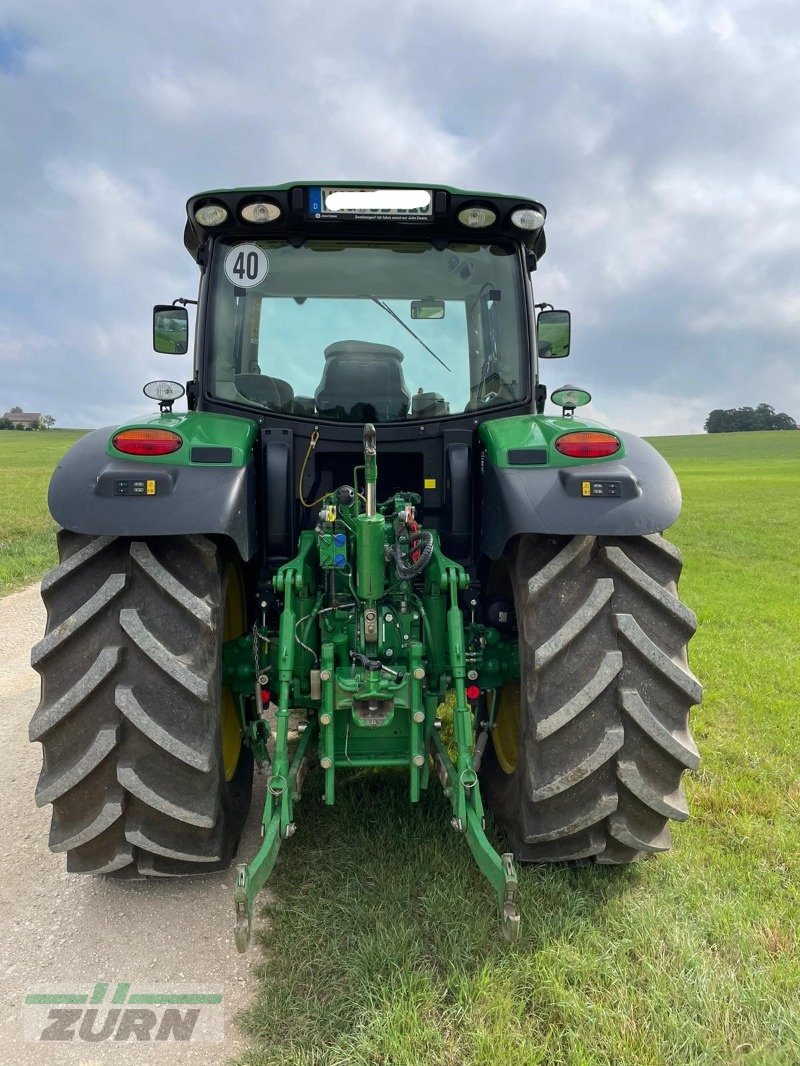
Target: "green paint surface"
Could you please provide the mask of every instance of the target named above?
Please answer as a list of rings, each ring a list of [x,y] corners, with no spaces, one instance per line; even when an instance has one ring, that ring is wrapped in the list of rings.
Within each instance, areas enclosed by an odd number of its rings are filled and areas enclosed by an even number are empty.
[[[106,453],[114,458],[159,465],[239,467],[245,465],[250,454],[258,429],[257,423],[247,418],[201,412],[178,413],[155,415],[126,423],[116,429],[109,439]],[[116,449],[111,442],[117,432],[136,428],[162,429],[175,432],[182,437],[183,443],[180,449],[168,455],[158,456],[131,456]],[[223,447],[232,449],[232,460],[227,463],[192,463],[190,450],[194,447]]]
[[[508,450],[525,449],[546,449],[548,454],[547,464],[531,464],[532,467],[570,467],[596,464],[624,458],[625,448],[622,442],[619,450],[611,456],[596,459],[574,458],[562,454],[555,447],[555,441],[566,433],[586,431],[616,432],[603,424],[574,417],[531,415],[520,415],[486,421],[480,425],[479,435],[493,464],[499,468],[507,468],[511,466],[508,459]],[[524,464],[514,464],[514,468],[526,468]]]

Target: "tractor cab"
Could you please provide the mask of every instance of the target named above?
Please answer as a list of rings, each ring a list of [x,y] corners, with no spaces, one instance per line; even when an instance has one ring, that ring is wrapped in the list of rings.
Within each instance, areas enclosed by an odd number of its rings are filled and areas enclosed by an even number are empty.
[[[194,379],[189,396],[196,409],[252,417],[260,425],[271,502],[266,518],[269,561],[276,566],[292,556],[299,531],[316,517],[305,504],[353,479],[353,467],[359,464],[362,425],[375,423],[381,438],[381,495],[387,497],[401,487],[421,496],[420,515],[442,535],[447,550],[465,562],[471,557],[476,472],[472,458],[478,429],[482,420],[537,410],[534,310],[528,274],[544,251],[545,208],[532,200],[449,189],[308,184],[201,194],[189,200],[185,242],[203,271],[198,311]],[[156,309],[172,329],[155,331],[157,350],[176,351],[175,308]]]
[[[544,250],[544,209],[540,204],[445,189],[309,186],[200,195],[189,201],[186,240],[208,278],[199,304],[204,327],[198,353],[199,402],[342,424],[400,424],[482,413],[530,403],[532,395],[532,313],[527,273]]]

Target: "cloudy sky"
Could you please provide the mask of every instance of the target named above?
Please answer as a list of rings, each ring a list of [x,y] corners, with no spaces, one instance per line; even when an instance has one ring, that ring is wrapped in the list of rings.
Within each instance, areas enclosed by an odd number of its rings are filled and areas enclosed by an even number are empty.
[[[197,294],[197,268],[182,245],[185,200],[201,189],[321,178],[428,182],[533,196],[548,206],[548,251],[535,278],[537,297],[573,311],[573,357],[547,366],[543,378],[551,388],[568,381],[591,389],[595,416],[642,433],[699,432],[710,408],[768,402],[800,419],[800,290],[800,13],[795,0],[664,0],[549,0],[392,0],[194,2],[1,0],[0,21],[0,403],[53,413],[61,426],[101,425],[148,409],[140,387],[151,377],[189,377],[189,357],[157,356],[151,349],[151,305]]]

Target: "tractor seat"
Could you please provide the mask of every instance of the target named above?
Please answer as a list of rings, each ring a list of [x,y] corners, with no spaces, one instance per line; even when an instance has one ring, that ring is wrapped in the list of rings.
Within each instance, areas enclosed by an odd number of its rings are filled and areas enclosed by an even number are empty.
[[[235,386],[239,393],[247,399],[271,410],[287,413],[291,413],[294,397],[293,387],[283,379],[257,373],[237,374],[234,380]]]
[[[325,364],[321,381],[315,393],[317,411],[320,416],[353,421],[387,421],[404,420],[407,416],[410,398],[402,370],[403,353],[394,347],[377,343],[357,340],[343,340],[330,345],[324,350]]]

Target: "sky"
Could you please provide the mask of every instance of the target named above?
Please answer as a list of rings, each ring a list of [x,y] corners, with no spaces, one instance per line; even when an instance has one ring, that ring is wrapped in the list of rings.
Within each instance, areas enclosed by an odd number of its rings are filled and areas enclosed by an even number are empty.
[[[800,420],[800,183],[800,13],[795,0],[674,0],[549,0],[365,0],[170,4],[105,0],[1,0],[0,21],[0,404],[50,413],[60,426],[104,426],[149,410],[140,388],[152,377],[189,378],[191,357],[157,355],[151,348],[151,305],[197,295],[198,269],[182,245],[186,199],[202,189],[324,179],[439,183],[531,197],[546,204],[548,249],[534,277],[536,298],[572,310],[573,344],[570,360],[542,364],[542,379],[552,388],[570,382],[591,391],[593,417],[641,434],[697,433],[710,409],[766,402]]]

